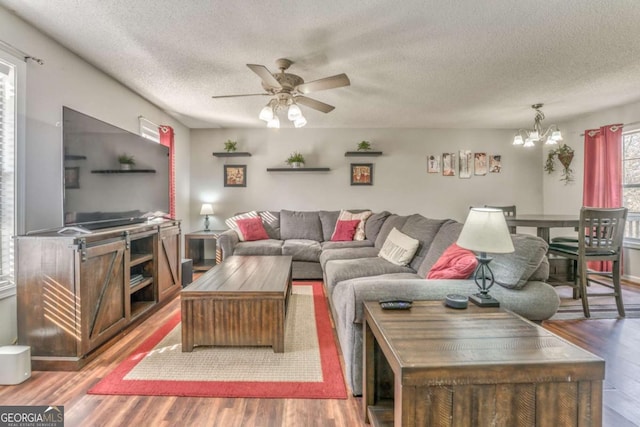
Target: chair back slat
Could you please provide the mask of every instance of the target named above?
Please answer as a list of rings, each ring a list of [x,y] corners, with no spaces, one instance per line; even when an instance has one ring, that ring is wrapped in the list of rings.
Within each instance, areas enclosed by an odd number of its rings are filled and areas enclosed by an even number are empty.
[[[585,231],[584,236],[579,243],[581,249],[587,255],[591,252],[599,252],[606,251],[619,252],[623,242],[624,234],[624,229],[627,213],[627,208],[598,208],[582,207],[580,217],[580,229]]]

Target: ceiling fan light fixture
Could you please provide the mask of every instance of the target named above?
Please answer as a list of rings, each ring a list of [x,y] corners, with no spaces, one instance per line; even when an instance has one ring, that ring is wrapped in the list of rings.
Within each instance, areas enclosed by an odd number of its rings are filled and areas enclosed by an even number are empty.
[[[307,121],[305,117],[301,114],[299,117],[294,120],[294,124],[295,128],[297,128],[304,127],[307,123]]]
[[[259,118],[264,121],[268,122],[273,119],[274,115],[273,109],[269,103],[264,107],[262,109],[259,114]]]
[[[294,121],[300,117],[302,117],[302,113],[300,108],[294,103],[293,103],[289,106],[288,111],[288,118],[290,121]]]
[[[272,119],[268,121],[267,126],[267,128],[280,128],[280,121],[279,119],[275,114]]]

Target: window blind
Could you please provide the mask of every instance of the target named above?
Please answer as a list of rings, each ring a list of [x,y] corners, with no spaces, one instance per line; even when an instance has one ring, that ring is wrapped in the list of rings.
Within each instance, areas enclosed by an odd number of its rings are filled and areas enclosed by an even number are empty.
[[[16,70],[14,65],[0,59],[0,194],[0,292],[14,285],[14,249],[13,238],[15,234],[16,190],[15,149],[16,145]]]

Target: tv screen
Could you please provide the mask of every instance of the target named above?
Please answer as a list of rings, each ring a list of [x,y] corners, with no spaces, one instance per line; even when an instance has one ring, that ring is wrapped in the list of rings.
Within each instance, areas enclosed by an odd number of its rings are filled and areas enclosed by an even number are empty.
[[[63,205],[65,226],[82,226],[91,229],[142,222],[152,217],[167,216],[169,211],[169,148],[162,145],[64,106],[63,109],[64,197]],[[135,163],[126,170],[121,166],[118,159],[124,155],[132,157]]]

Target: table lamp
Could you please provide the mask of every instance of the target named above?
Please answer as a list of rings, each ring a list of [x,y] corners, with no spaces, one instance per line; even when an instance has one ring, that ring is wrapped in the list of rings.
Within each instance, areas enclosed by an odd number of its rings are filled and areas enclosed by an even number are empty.
[[[206,232],[210,232],[209,225],[209,215],[213,215],[214,213],[213,209],[211,204],[205,203],[203,203],[201,207],[200,214],[201,215],[205,215],[205,227],[204,231]]]
[[[472,302],[479,306],[486,307],[499,307],[499,302],[489,294],[489,289],[494,285],[494,276],[489,266],[491,259],[486,253],[510,253],[515,251],[503,211],[498,209],[484,208],[471,208],[457,242],[457,246],[479,253],[476,257],[478,261],[478,265],[474,273],[474,280],[480,292],[469,297]]]

